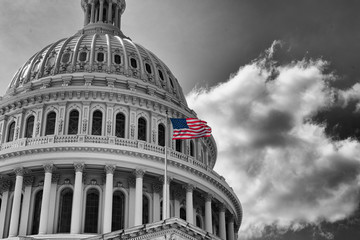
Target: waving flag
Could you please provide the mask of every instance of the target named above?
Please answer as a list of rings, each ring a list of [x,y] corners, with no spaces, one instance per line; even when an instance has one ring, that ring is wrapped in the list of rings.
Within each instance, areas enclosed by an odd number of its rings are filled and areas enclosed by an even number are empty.
[[[207,124],[207,122],[194,118],[170,118],[173,128],[173,138],[171,139],[188,139],[204,137],[210,137],[211,135],[211,129]]]

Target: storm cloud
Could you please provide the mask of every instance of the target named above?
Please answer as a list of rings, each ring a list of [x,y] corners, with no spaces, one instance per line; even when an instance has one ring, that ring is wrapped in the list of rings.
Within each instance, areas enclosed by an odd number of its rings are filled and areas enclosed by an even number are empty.
[[[348,91],[331,88],[332,83],[337,77],[325,70],[329,63],[320,59],[315,60],[309,59],[279,65],[271,58],[280,43],[275,41],[262,57],[242,67],[226,82],[209,89],[196,89],[187,95],[188,104],[198,113],[199,118],[206,120],[213,129],[213,133],[218,145],[218,161],[214,169],[224,176],[235,191],[243,205],[244,217],[239,235],[242,240],[261,235],[266,226],[274,225],[279,229],[300,229],[308,224],[316,224],[324,220],[331,222],[346,218],[358,207],[360,171],[360,143],[350,138],[335,140],[329,137],[325,132],[326,125],[312,120],[317,113],[337,105],[346,106],[348,101],[355,98],[358,85]]]

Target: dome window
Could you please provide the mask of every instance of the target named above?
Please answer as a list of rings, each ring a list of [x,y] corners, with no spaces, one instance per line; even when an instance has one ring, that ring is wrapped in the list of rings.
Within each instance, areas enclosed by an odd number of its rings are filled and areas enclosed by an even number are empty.
[[[137,60],[134,58],[130,58],[130,63],[131,67],[136,68],[137,68]]]
[[[146,141],[146,137],[147,133],[146,135],[147,125],[146,120],[142,117],[141,116],[138,120],[138,139],[144,141]]]
[[[145,63],[145,68],[147,72],[147,73],[152,74],[152,70],[150,64],[146,63]]]
[[[9,125],[8,132],[7,142],[10,142],[14,140],[15,130],[15,123],[14,121]]]
[[[58,233],[70,233],[71,221],[72,203],[73,197],[73,193],[72,189],[68,188],[65,189],[61,191],[61,192],[59,208]]]
[[[102,52],[98,52],[97,55],[97,61],[99,62],[103,62],[104,60],[104,53]]]
[[[114,56],[114,60],[115,64],[121,64],[121,56],[119,54],[115,54]]]
[[[79,117],[79,112],[76,110],[72,110],[69,115],[69,119],[68,132],[69,135],[74,135],[78,133]]]
[[[159,124],[158,127],[158,145],[161,146],[165,146],[165,128],[163,124]]]
[[[182,152],[182,140],[180,139],[176,139],[176,140],[175,146],[176,144],[175,148],[177,149],[174,149],[178,152]]]
[[[118,113],[116,116],[116,121],[115,132],[115,136],[117,137],[124,138],[125,136],[125,115],[121,113]]]
[[[99,203],[100,195],[97,189],[92,189],[90,190],[89,190],[86,196],[85,220],[84,233],[97,233],[98,225]]]
[[[169,78],[170,82],[172,88],[174,88],[174,86],[173,82],[171,78]]]
[[[159,76],[162,81],[164,80],[163,72],[160,70],[158,70]]]
[[[70,54],[71,53],[67,52],[62,55],[62,59],[61,62],[65,64],[69,62],[70,60]]]
[[[102,133],[102,112],[98,110],[93,113],[92,130],[92,135],[101,135]]]
[[[26,122],[25,135],[24,137],[27,138],[31,138],[33,134],[34,122],[34,116],[30,116],[27,120]]]
[[[194,157],[195,156],[194,151],[194,143],[191,139],[190,144],[190,156]]]
[[[87,52],[80,52],[79,57],[79,61],[82,61],[83,62],[87,60]]]
[[[120,191],[115,191],[113,194],[112,221],[112,226],[111,231],[114,231],[119,230],[124,228],[125,208],[125,194]]]
[[[55,133],[56,117],[56,113],[54,112],[50,112],[47,116],[46,126],[45,135],[53,135]]]

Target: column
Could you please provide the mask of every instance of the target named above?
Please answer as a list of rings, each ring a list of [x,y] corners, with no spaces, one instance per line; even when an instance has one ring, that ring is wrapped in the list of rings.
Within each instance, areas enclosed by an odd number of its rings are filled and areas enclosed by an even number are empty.
[[[234,235],[234,220],[233,215],[229,220],[227,226],[228,235],[228,239],[226,240],[235,240]]]
[[[0,182],[2,182],[0,185],[0,190],[2,193],[2,202],[0,210],[0,238],[3,238],[5,225],[7,208],[8,204],[9,194],[10,182],[8,179],[4,179],[4,177],[0,176]]]
[[[225,215],[225,211],[226,209],[224,204],[221,204],[219,207],[219,237],[225,240],[226,240],[226,230]]]
[[[103,228],[103,233],[106,233],[111,232],[112,218],[113,195],[113,175],[115,170],[115,166],[113,165],[105,165],[106,177],[105,195],[104,208]]]
[[[108,18],[107,16],[108,20],[108,23],[112,23],[112,1],[109,1],[108,6]]]
[[[14,191],[13,202],[11,214],[10,224],[9,233],[9,237],[14,237],[18,235],[19,221],[20,214],[21,196],[22,191],[23,179],[24,169],[20,167],[15,169],[14,170],[16,174],[15,190]]]
[[[48,234],[52,234],[54,233],[57,226],[54,226],[55,211],[56,195],[58,183],[60,176],[59,174],[52,174],[52,178],[50,198],[49,210],[47,228],[47,232]]]
[[[135,189],[136,183],[135,185],[135,180],[134,178],[130,178],[128,179],[129,191],[129,209],[128,213],[129,213],[128,217],[128,221],[125,221],[125,228],[126,227],[131,227],[135,226],[134,222],[135,208]],[[126,226],[127,222],[128,224],[128,226]]]
[[[95,5],[94,0],[91,4],[91,11],[90,22],[93,23],[95,22]]]
[[[183,191],[180,191],[183,189],[176,189],[174,192],[174,217],[180,218],[180,201],[183,195]]]
[[[207,194],[205,198],[205,230],[210,233],[213,233],[212,228],[212,206],[211,208],[212,200],[212,196],[211,194]]]
[[[142,223],[143,205],[143,177],[145,172],[141,169],[137,169],[135,172],[136,178],[135,197],[135,220],[134,222],[135,226],[143,224]]]
[[[47,165],[43,165],[45,173],[44,183],[42,199],[41,210],[40,216],[39,231],[39,235],[42,235],[47,233],[47,228],[49,209],[50,200],[51,186],[52,174],[53,168],[54,168],[52,164],[45,164]]]
[[[103,22],[103,10],[104,0],[100,0],[100,7],[99,18],[99,22]]]
[[[160,220],[160,199],[161,185],[157,184],[153,184],[153,222],[161,221]]]
[[[74,164],[75,172],[75,180],[74,187],[73,202],[71,220],[71,234],[78,234],[80,233],[81,221],[82,199],[82,185],[83,172],[85,165],[82,163],[76,163]]]
[[[171,178],[169,177],[167,177],[167,182],[165,187],[165,182],[163,177],[160,179],[163,181],[163,211],[162,215],[163,219],[161,220],[164,220],[168,218],[170,218],[170,184]],[[164,196],[166,196],[166,200],[164,197]],[[166,201],[166,205],[165,207],[165,203]],[[165,192],[166,190],[166,194]]]
[[[191,224],[194,224],[193,207],[193,192],[194,186],[192,184],[188,184],[185,186],[186,190],[186,221]]]
[[[89,5],[87,4],[86,3],[85,10],[84,25],[84,26],[88,24],[89,24]]]
[[[24,178],[24,182],[25,188],[23,200],[21,216],[21,219],[19,231],[19,235],[25,236],[26,234],[27,236],[28,221],[30,209],[31,194],[33,181],[34,181],[34,176],[28,176]]]

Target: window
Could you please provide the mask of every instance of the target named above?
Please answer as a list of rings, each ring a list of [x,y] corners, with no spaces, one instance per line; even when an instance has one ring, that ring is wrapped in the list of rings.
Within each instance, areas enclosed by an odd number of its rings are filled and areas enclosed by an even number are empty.
[[[32,138],[34,125],[34,116],[30,116],[30,118],[29,116],[26,122],[25,131],[25,136],[23,137],[28,138]]]
[[[181,208],[180,209],[180,218],[184,220],[186,220],[186,211],[183,207]]]
[[[147,127],[146,124],[147,126],[146,120],[142,117],[141,116],[138,120],[138,139],[141,140],[146,141],[146,131]]]
[[[69,119],[68,132],[69,135],[73,135],[78,133],[79,117],[79,112],[76,110],[72,110],[69,115]]]
[[[147,73],[151,74],[152,72],[152,70],[150,64],[146,63],[145,64],[145,68],[147,72]]]
[[[190,156],[194,157],[194,143],[191,139],[190,144]]]
[[[149,223],[149,200],[144,194],[143,197],[143,210],[142,223],[145,224]]]
[[[160,70],[158,70],[159,76],[161,80],[164,80],[163,72]]]
[[[52,111],[53,112],[50,112],[47,116],[46,126],[45,135],[53,135],[55,133],[56,117],[56,113]]]
[[[116,121],[115,132],[115,136],[117,137],[124,138],[125,136],[125,115],[121,113],[118,113],[116,116]]]
[[[86,61],[87,57],[87,52],[80,52],[79,57],[79,61],[83,61],[82,62]]]
[[[158,145],[161,146],[165,146],[165,128],[163,124],[159,124],[158,127]]]
[[[103,62],[104,60],[104,53],[102,52],[98,52],[97,55],[97,61],[99,62]]]
[[[176,143],[175,141],[176,147],[176,151],[178,152],[182,152],[182,140],[180,139],[176,139]]]
[[[34,236],[34,234],[38,234],[40,219],[41,208],[42,200],[43,190],[41,190],[37,192],[35,196],[34,206],[33,219],[32,228],[32,232],[31,232]]]
[[[13,121],[9,126],[8,131],[7,142],[10,142],[14,140],[15,130],[15,121]]]
[[[98,225],[99,197],[99,193],[96,189],[92,189],[87,192],[86,202],[85,219],[85,224],[84,233],[97,233]]]
[[[114,231],[119,230],[124,228],[124,223],[125,203],[125,198],[124,194],[120,191],[115,191],[113,195],[113,199],[112,216],[112,230],[110,231]]]
[[[115,64],[121,64],[121,56],[119,54],[115,54],[114,56],[114,60]]]
[[[64,63],[68,63],[70,59],[70,54],[71,53],[67,52],[62,55],[62,58],[61,62]]]
[[[136,59],[132,58],[130,58],[130,63],[131,67],[136,68],[137,68],[137,63]]]
[[[70,233],[71,221],[72,204],[73,198],[73,191],[69,188],[65,188],[67,189],[62,190],[60,198],[59,212],[59,216],[58,233]]]
[[[92,128],[92,135],[101,135],[102,133],[102,112],[98,110],[97,110],[93,113]]]

